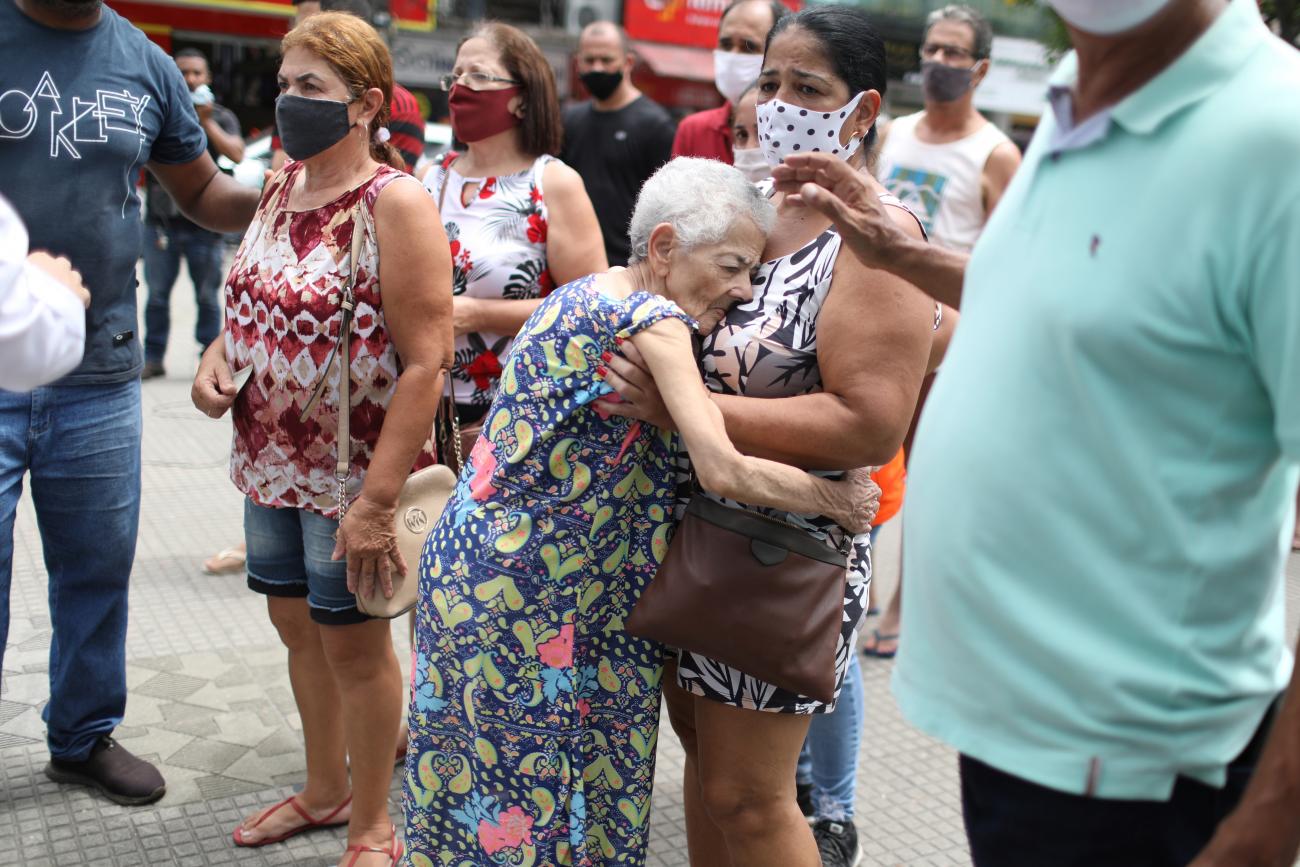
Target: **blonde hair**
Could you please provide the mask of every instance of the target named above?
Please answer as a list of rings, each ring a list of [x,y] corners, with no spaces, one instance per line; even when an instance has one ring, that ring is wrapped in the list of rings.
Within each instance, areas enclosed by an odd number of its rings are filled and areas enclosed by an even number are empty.
[[[354,99],[372,88],[378,88],[383,96],[383,102],[373,121],[369,144],[370,154],[376,161],[405,169],[405,162],[394,147],[378,135],[379,130],[388,126],[393,88],[393,77],[391,56],[387,47],[372,26],[356,16],[346,12],[323,12],[312,16],[288,32],[281,42],[282,55],[295,48],[301,48],[323,59],[341,77]]]

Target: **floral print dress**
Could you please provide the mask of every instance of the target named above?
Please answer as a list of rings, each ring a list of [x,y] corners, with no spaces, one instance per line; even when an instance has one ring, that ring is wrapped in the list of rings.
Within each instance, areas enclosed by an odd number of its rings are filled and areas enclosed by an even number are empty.
[[[452,256],[454,294],[493,300],[528,300],[547,296],[554,288],[547,261],[548,214],[542,178],[547,164],[556,158],[543,154],[525,172],[477,179],[462,176],[454,169],[457,153],[443,155],[426,177],[425,186],[438,201]],[[456,404],[485,409],[491,401],[514,335],[474,332],[456,337],[452,382]],[[467,205],[462,199],[467,184],[477,188]]]
[[[422,554],[409,716],[411,736],[405,772],[408,862],[416,867],[644,864],[657,734],[663,647],[624,632],[623,623],[667,551],[675,489],[676,435],[599,412],[591,403],[611,390],[596,374],[602,353],[615,351],[617,342],[670,316],[694,325],[675,304],[640,291],[621,301],[601,294],[590,276],[563,287],[546,300],[525,324],[504,364],[501,385],[454,493]]]

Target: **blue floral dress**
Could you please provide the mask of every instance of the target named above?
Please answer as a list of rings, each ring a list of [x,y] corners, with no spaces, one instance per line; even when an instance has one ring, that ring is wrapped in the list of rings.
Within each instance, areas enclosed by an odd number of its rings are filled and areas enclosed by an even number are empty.
[[[596,375],[602,353],[615,351],[617,342],[669,316],[695,324],[672,302],[640,291],[621,301],[599,293],[590,276],[561,288],[546,299],[525,324],[507,357],[497,395],[453,497],[431,534],[421,561],[409,720],[411,735],[405,774],[407,863],[419,867],[644,864],[657,735],[663,648],[625,632],[622,625],[666,552],[672,526],[677,435],[597,411],[591,402],[612,390]]]

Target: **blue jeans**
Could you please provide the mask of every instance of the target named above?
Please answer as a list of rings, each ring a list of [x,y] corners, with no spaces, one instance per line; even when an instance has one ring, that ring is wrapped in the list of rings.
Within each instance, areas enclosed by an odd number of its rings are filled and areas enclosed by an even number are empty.
[[[855,808],[857,759],[864,725],[865,709],[861,667],[857,650],[853,648],[835,709],[831,713],[813,715],[809,730],[799,756],[796,772],[797,783],[814,786],[812,794],[815,818],[846,822],[852,820]],[[873,527],[870,535],[874,553],[874,546],[880,527]]]
[[[355,594],[348,591],[346,560],[332,560],[338,521],[304,509],[264,507],[246,498],[244,510],[247,584],[254,591],[269,596],[307,599],[312,620],[326,625],[345,625],[365,622],[370,618],[357,609]]]
[[[49,605],[53,632],[49,660],[50,700],[43,712],[51,756],[72,761],[84,759],[101,735],[111,733],[122,720],[126,703],[125,650],[128,610],[128,582],[133,562],[139,517],[142,425],[139,379],[124,384],[42,387],[27,395],[0,391],[0,663],[7,640],[13,553],[13,524],[25,473],[30,472],[32,492],[48,575]]]
[[[812,798],[816,818],[847,822],[853,819],[855,804],[856,770],[865,717],[864,694],[859,654],[854,649],[850,654],[850,659],[836,705],[832,712],[812,715],[809,731],[799,757],[796,778],[800,784],[813,784]]]
[[[219,296],[223,278],[222,236],[190,224],[174,223],[165,228],[155,223],[147,223],[145,229],[143,260],[148,296],[145,313],[145,333],[144,352],[146,361],[161,363],[165,354],[170,328],[170,294],[179,273],[181,259],[184,255],[195,294],[197,313],[195,336],[201,350],[210,344],[219,334],[222,322],[222,309]]]

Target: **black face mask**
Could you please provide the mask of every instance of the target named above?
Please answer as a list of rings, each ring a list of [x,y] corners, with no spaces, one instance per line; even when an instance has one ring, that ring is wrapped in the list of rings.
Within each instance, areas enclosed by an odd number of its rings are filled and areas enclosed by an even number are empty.
[[[580,79],[587,90],[598,100],[604,100],[610,97],[619,87],[623,79],[622,71],[614,72],[590,71],[580,75]]]
[[[347,108],[348,102],[326,99],[315,99],[282,93],[275,102],[276,127],[285,153],[292,159],[303,160],[315,156],[343,139],[349,132],[353,125],[349,120]]]
[[[936,61],[927,61],[922,64],[922,85],[925,96],[936,102],[951,102],[961,98],[972,89],[974,67],[968,68],[951,67]]]

